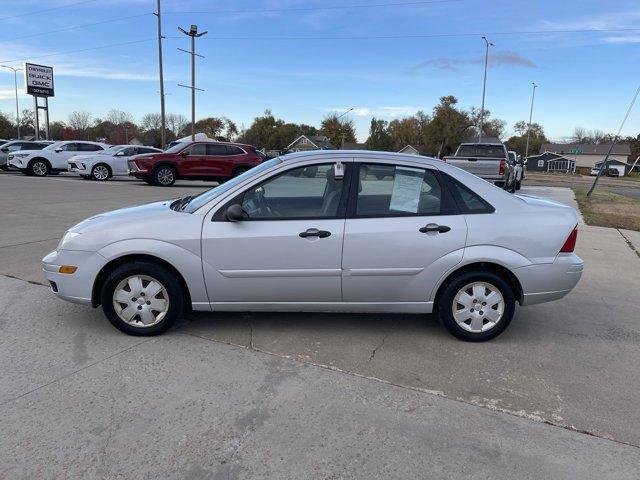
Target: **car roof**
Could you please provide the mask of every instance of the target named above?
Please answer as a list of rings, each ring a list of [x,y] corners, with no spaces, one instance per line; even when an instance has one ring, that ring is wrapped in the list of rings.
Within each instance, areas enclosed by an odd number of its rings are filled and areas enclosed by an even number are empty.
[[[404,161],[420,164],[433,165],[434,162],[445,163],[435,158],[419,155],[399,153],[395,152],[366,150],[313,150],[315,151],[296,152],[283,155],[278,157],[284,162],[288,162],[302,160],[327,158],[328,159],[339,157],[347,157],[355,159],[372,159]]]

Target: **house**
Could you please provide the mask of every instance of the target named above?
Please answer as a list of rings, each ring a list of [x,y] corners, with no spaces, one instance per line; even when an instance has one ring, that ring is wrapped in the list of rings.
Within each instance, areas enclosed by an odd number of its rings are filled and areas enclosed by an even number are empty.
[[[316,150],[331,150],[335,148],[326,136],[322,135],[301,135],[285,148],[287,152],[296,152]]]
[[[399,153],[402,153],[416,155],[420,155],[420,152],[416,148],[411,145],[407,145],[397,152]]]
[[[555,153],[549,152],[545,152],[539,155],[529,156],[527,160],[527,171],[558,172],[575,172],[575,159]]]
[[[574,160],[576,172],[588,175],[595,166],[595,164],[604,160],[611,147],[609,144],[542,144],[540,151],[558,154]],[[621,144],[615,145],[608,160],[615,160],[626,164],[629,156],[631,153],[629,145]]]

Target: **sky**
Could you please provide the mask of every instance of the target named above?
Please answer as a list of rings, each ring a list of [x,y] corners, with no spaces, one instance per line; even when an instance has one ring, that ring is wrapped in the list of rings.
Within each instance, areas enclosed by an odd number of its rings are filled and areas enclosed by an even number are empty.
[[[162,12],[166,110],[190,117],[190,91],[177,85],[190,83],[190,57],[177,48],[189,49],[189,39],[177,30],[195,23],[206,35],[197,40],[196,80],[198,88],[196,117],[225,116],[246,127],[267,109],[287,121],[318,126],[325,115],[354,108],[348,115],[355,123],[359,141],[365,141],[372,116],[390,121],[422,110],[429,113],[443,95],[455,95],[464,109],[481,106],[485,34],[491,42],[485,107],[507,123],[507,137],[516,121],[528,119],[533,81],[538,85],[533,121],[542,124],[548,137],[559,140],[570,138],[575,127],[616,132],[640,81],[640,3],[636,0],[524,0],[252,0],[231,2],[219,0],[162,0]],[[137,121],[145,114],[159,111],[158,59],[156,33],[155,0],[1,0],[0,5],[0,64],[19,67],[26,61],[54,67],[55,95],[49,102],[51,120],[65,120],[73,110],[86,110],[98,119],[114,108],[130,112]],[[0,111],[15,116],[13,72],[0,67]],[[622,134],[640,134],[640,106],[635,107]],[[33,107],[32,98],[23,92],[24,79],[19,77],[20,108]]]

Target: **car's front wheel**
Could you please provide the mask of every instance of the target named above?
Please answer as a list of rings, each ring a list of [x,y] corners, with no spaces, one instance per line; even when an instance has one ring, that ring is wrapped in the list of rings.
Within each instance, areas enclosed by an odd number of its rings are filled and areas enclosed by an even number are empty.
[[[27,174],[34,176],[44,176],[48,175],[51,171],[49,163],[45,160],[41,159],[37,159],[30,162],[27,169]]]
[[[91,178],[98,181],[105,181],[109,179],[111,175],[110,168],[106,165],[102,164],[98,164],[93,167],[91,171]]]
[[[101,298],[102,308],[109,321],[118,329],[128,334],[143,336],[160,334],[172,326],[182,313],[184,306],[184,291],[174,275],[165,268],[157,264],[144,261],[135,261],[117,267],[107,278],[103,285]]]
[[[154,184],[161,186],[170,186],[174,184],[176,180],[176,173],[173,167],[167,166],[160,166],[155,170],[154,175]]]
[[[507,328],[513,317],[515,309],[515,298],[511,286],[503,277],[491,271],[474,270],[462,273],[456,276],[446,284],[438,299],[437,310],[441,321],[447,330],[461,340],[480,342],[489,340],[496,337]]]

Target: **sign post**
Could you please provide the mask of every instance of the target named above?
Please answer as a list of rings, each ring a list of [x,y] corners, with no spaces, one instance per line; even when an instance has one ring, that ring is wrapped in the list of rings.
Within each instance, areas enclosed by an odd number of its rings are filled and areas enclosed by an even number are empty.
[[[45,115],[45,132],[46,138],[48,141],[50,132],[49,125],[49,115],[48,98],[54,96],[54,89],[53,68],[49,66],[37,65],[38,64],[25,63],[25,82],[27,94],[33,95],[34,101],[34,123],[36,140],[40,140],[40,132],[39,111],[44,109]],[[44,98],[44,105],[40,105],[38,98]]]

